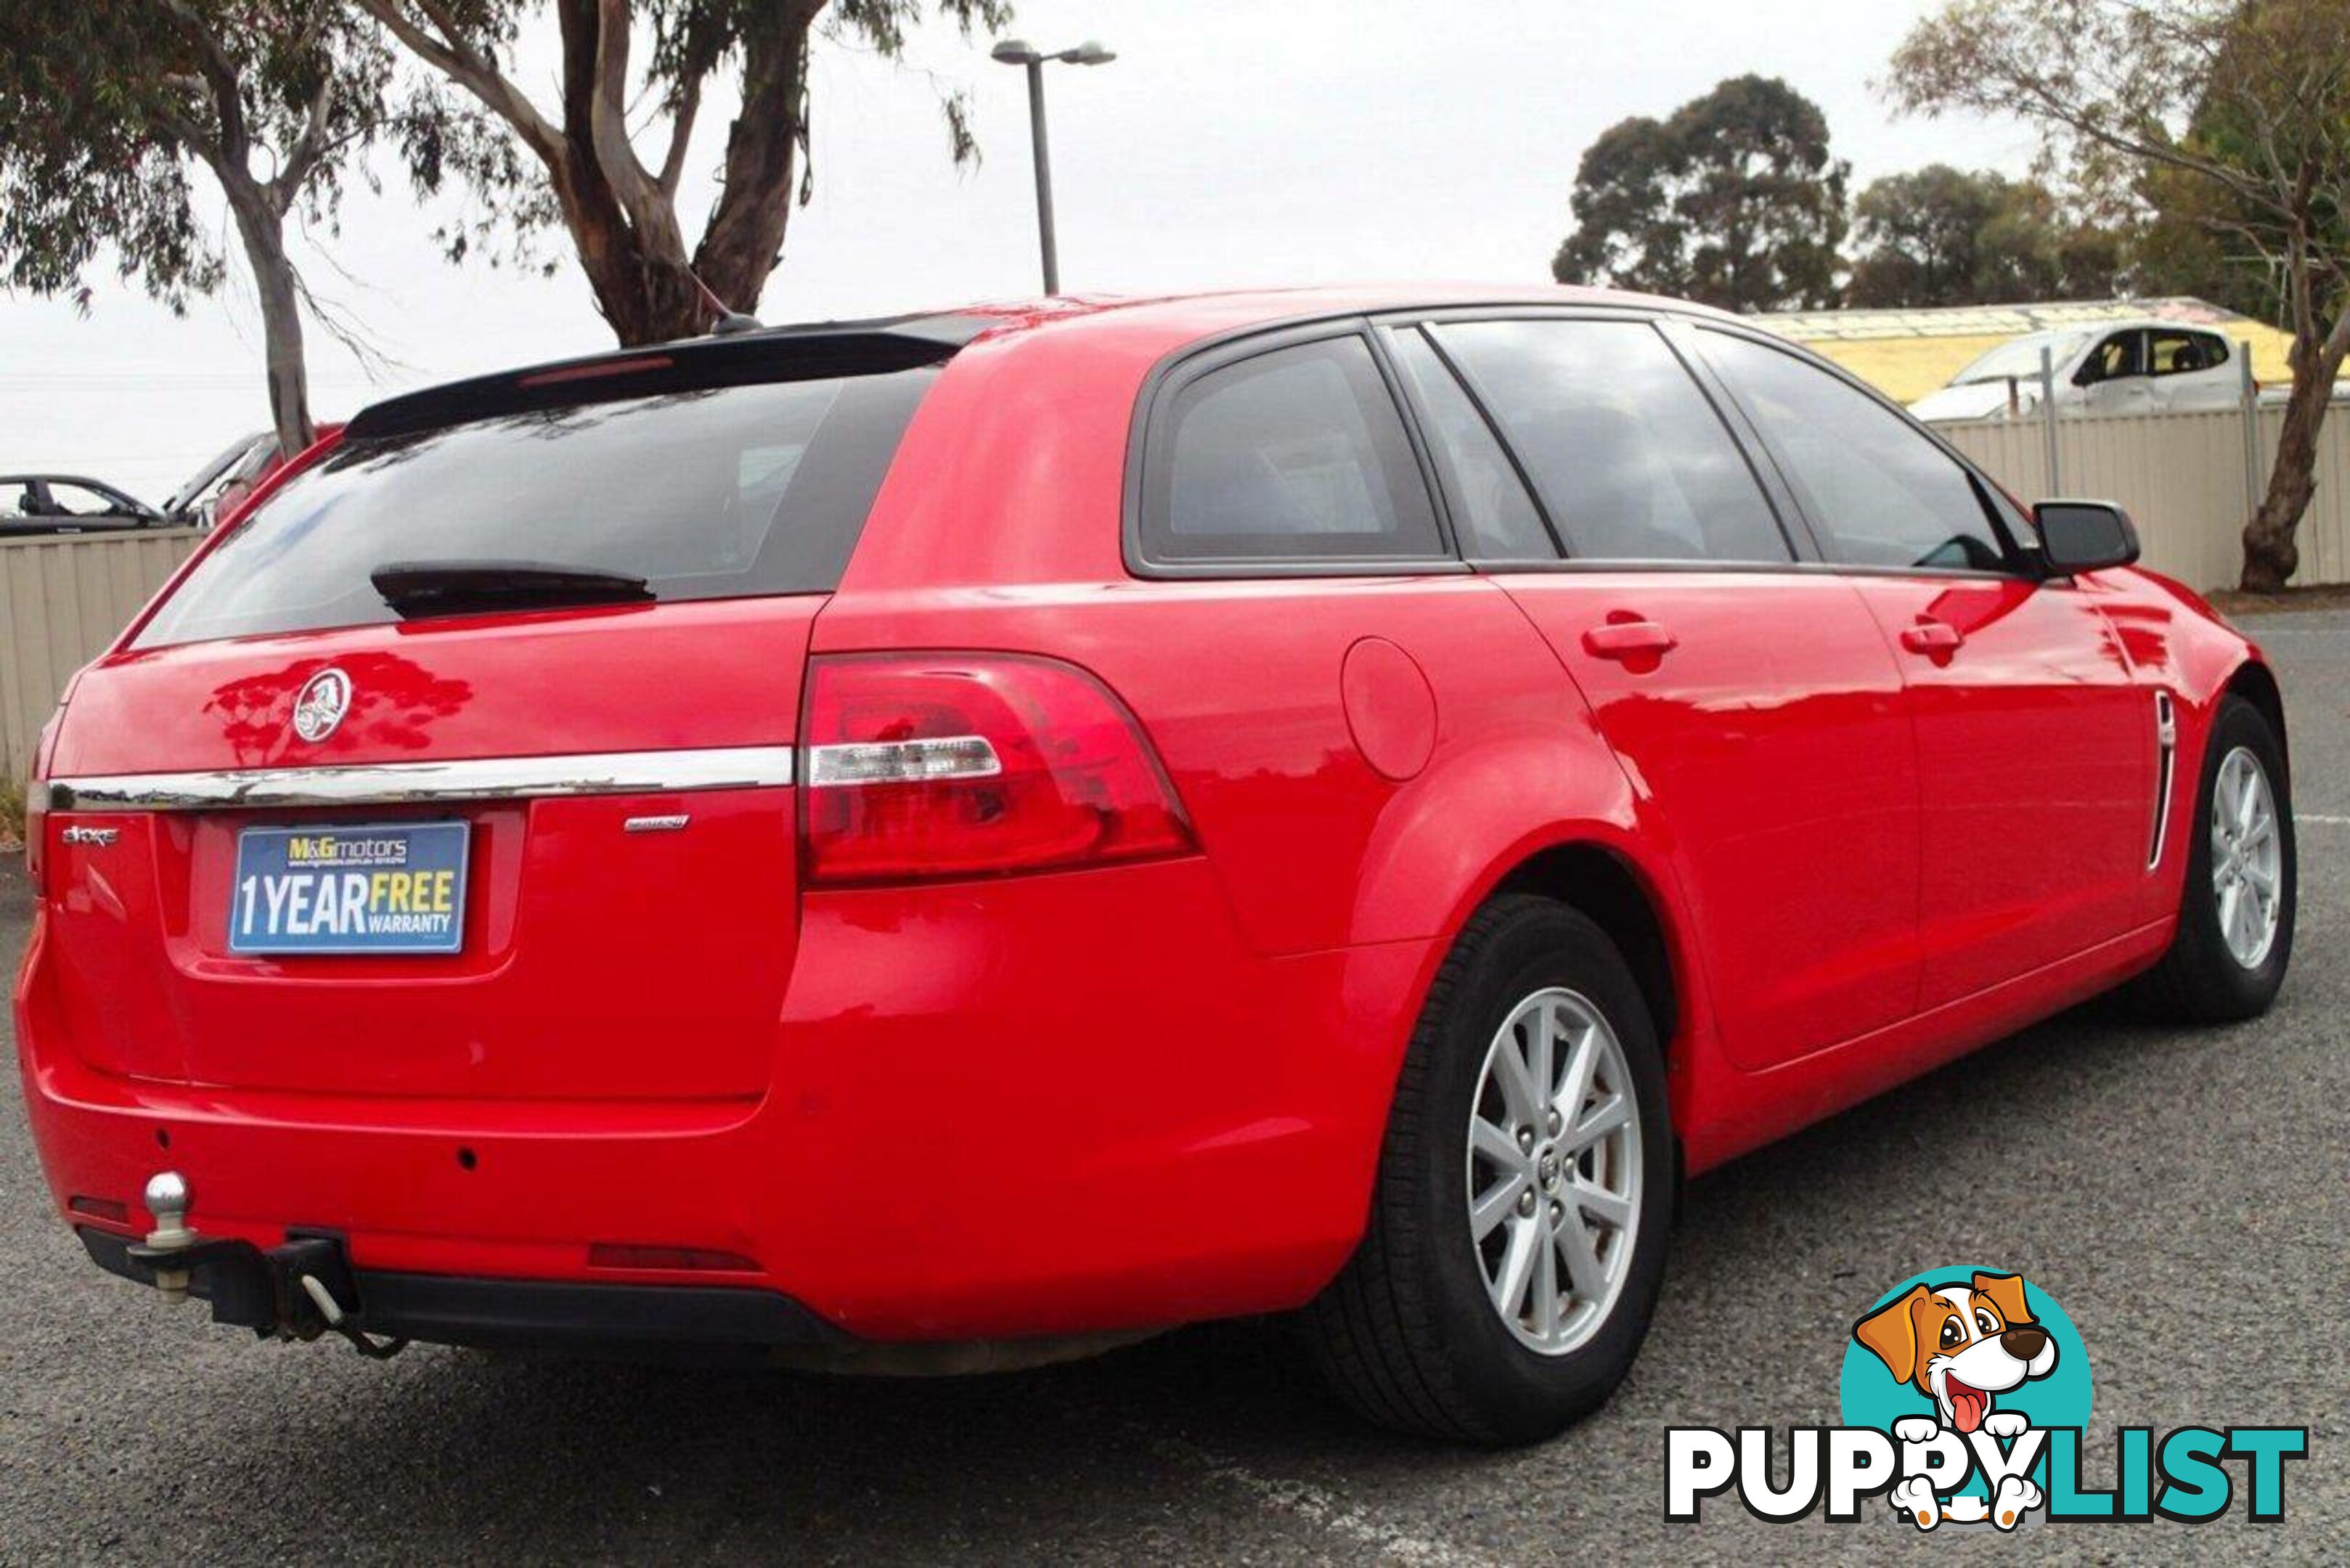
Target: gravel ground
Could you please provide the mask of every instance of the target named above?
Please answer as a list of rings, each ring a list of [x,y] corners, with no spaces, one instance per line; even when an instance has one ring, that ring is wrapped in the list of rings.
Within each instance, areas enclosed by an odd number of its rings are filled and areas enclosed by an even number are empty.
[[[263,1347],[95,1272],[49,1211],[7,1075],[0,1138],[0,1560],[333,1560],[758,1558],[924,1561],[1386,1558],[1435,1563],[1544,1559],[1877,1557],[1910,1537],[1877,1514],[1854,1525],[1762,1526],[1730,1503],[1689,1527],[1662,1521],[1662,1429],[1670,1425],[1830,1423],[1847,1325],[1878,1292],[1918,1268],[1972,1259],[2015,1267],[2059,1299],[2087,1339],[2097,1401],[2085,1475],[2110,1475],[2114,1425],[2307,1425],[2312,1457],[2290,1468],[2284,1523],[2156,1524],[2036,1533],[2029,1551],[2111,1561],[2219,1552],[2307,1561],[2350,1556],[2350,1367],[2342,1308],[2350,1299],[2350,1158],[2345,1151],[2350,964],[2350,610],[2260,619],[2292,702],[2303,881],[2296,966],[2277,1010],[2257,1023],[2204,1033],[2128,1027],[2078,1014],[2043,1026],[1704,1179],[1689,1192],[1660,1314],[1638,1368],[1607,1410],[1550,1445],[1500,1456],[1440,1450],[1367,1432],[1329,1404],[1274,1325],[1216,1324],[1068,1368],[962,1382],[856,1383],[498,1362],[425,1347],[378,1366],[338,1346]],[[26,926],[25,885],[0,872],[0,955],[16,951]],[[1969,1557],[2024,1545],[1941,1532],[1934,1550]]]

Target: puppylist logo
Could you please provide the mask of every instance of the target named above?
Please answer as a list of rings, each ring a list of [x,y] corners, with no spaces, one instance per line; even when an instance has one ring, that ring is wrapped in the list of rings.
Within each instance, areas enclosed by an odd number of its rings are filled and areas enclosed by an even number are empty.
[[[1731,1492],[1756,1520],[1791,1522],[1821,1508],[1838,1523],[1874,1518],[1926,1532],[1943,1526],[2008,1532],[2028,1522],[2207,1521],[2227,1513],[2241,1487],[2249,1521],[2270,1523],[2282,1519],[2285,1460],[2306,1457],[2306,1428],[2180,1426],[2158,1439],[2151,1428],[2117,1428],[2117,1470],[2111,1489],[2094,1488],[2081,1474],[2081,1446],[2092,1403],[2088,1356],[2078,1332],[2052,1297],[2017,1273],[1958,1266],[1915,1275],[1887,1293],[1855,1322],[1845,1349],[1841,1379],[1842,1427],[1788,1428],[1783,1446],[1771,1427],[1669,1428],[1666,1437],[1666,1511],[1669,1521],[1696,1521],[1704,1500]]]

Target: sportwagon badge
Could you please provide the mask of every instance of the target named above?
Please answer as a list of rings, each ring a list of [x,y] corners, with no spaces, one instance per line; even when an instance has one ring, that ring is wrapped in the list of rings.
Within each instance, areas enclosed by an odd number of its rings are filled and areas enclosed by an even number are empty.
[[[291,724],[298,738],[314,743],[325,740],[339,726],[348,708],[353,686],[346,672],[332,667],[316,672],[304,683],[296,699]]]

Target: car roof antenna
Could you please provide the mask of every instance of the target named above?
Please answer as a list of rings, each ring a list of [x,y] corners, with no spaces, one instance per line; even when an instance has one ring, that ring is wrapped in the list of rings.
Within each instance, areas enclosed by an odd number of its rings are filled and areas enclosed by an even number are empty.
[[[690,268],[683,269],[716,316],[709,331],[711,336],[728,336],[764,329],[764,324],[754,316],[732,309]]]

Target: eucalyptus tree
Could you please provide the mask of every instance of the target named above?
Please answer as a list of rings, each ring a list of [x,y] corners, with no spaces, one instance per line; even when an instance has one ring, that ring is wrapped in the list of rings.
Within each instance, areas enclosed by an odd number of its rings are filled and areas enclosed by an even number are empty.
[[[402,49],[461,94],[467,119],[432,121],[418,150],[468,182],[483,220],[451,240],[459,254],[498,228],[517,234],[558,223],[567,234],[599,309],[623,345],[691,335],[722,311],[752,311],[780,257],[792,211],[809,197],[810,54],[822,42],[863,48],[887,58],[903,57],[910,30],[933,14],[951,18],[964,33],[1002,27],[1011,14],[1004,0],[355,0]],[[679,207],[707,96],[722,81],[739,103],[718,155],[718,192],[696,236]],[[542,104],[518,78],[517,44],[551,16],[559,56],[555,98]],[[961,162],[976,154],[962,94],[943,97],[951,155]]]
[[[1838,246],[1846,231],[1846,164],[1831,154],[1825,117],[1814,103],[1780,79],[1748,76],[1726,80],[1662,119],[1638,115],[1615,124],[1596,140],[1580,161],[1571,204],[1576,225],[1554,257],[1554,275],[1562,282],[1598,283],[1677,296],[1742,311],[1834,305],[1837,297]]]
[[[366,19],[338,5],[289,0],[0,0],[0,283],[36,294],[69,296],[88,308],[93,275],[109,268],[178,310],[223,285],[226,262],[206,219],[205,183],[217,187],[253,279],[260,310],[270,413],[282,447],[293,451],[312,439],[302,320],[308,292],[286,246],[286,224],[296,217],[329,226],[361,151],[392,123],[393,56]]]

